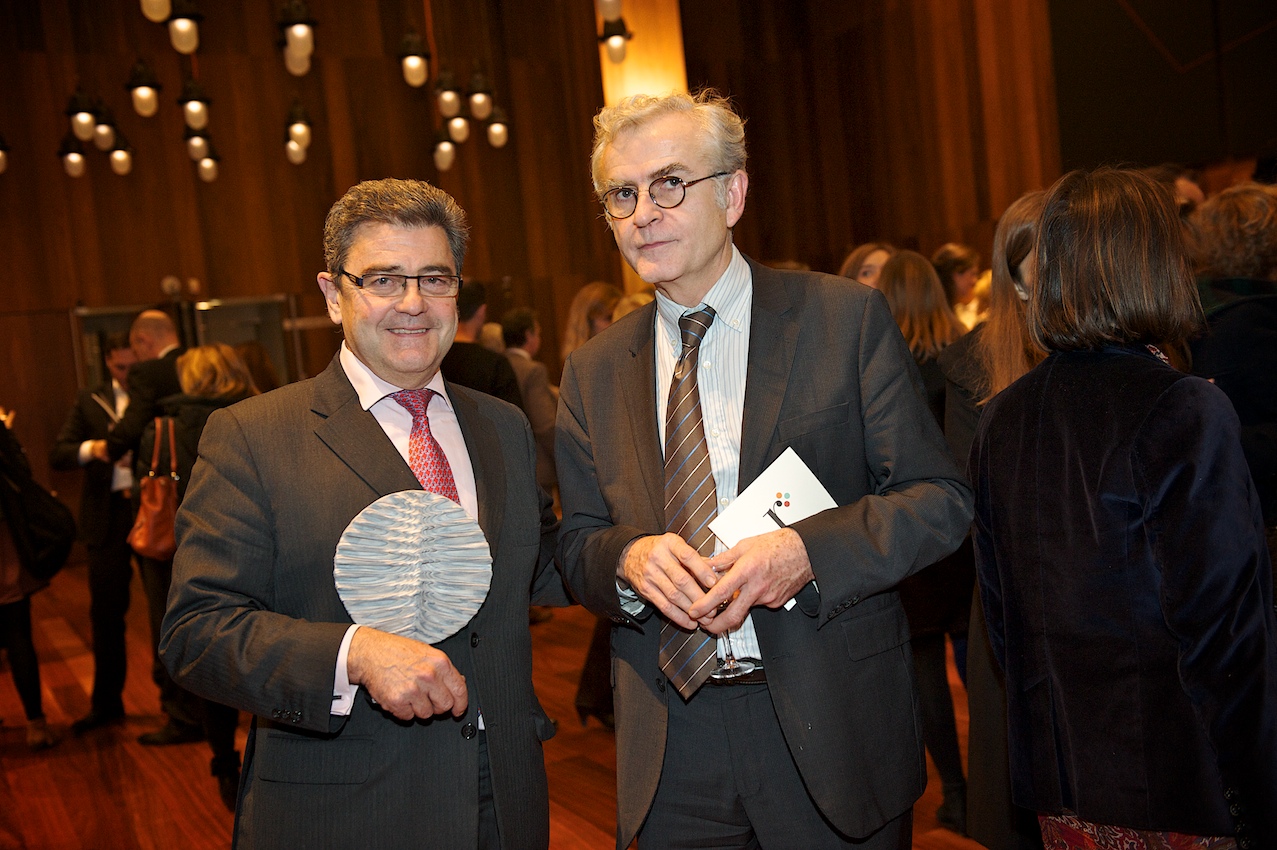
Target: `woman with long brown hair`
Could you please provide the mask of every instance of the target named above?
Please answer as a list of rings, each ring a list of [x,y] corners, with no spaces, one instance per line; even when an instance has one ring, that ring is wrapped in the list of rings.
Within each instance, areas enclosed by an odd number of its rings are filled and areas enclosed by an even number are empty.
[[[844,260],[838,272],[840,276],[852,279],[873,288],[878,288],[878,282],[883,265],[896,253],[896,248],[887,242],[868,242],[860,245],[853,249]]]

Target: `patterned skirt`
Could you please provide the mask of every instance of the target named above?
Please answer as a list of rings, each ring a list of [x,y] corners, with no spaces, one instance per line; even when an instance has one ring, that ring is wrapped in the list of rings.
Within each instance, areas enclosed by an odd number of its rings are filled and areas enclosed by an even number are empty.
[[[1046,815],[1039,814],[1038,818],[1045,850],[1237,850],[1235,838],[1198,836],[1179,833],[1151,831],[1088,822],[1071,815]]]

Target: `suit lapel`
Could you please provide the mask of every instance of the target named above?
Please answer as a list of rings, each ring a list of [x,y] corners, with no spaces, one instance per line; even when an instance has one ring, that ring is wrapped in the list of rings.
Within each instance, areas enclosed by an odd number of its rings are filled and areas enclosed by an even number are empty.
[[[314,430],[316,434],[348,467],[380,496],[399,491],[420,488],[420,484],[370,412],[362,410],[356,393],[339,365],[338,357],[334,357],[328,368],[315,379],[312,410],[322,418]]]
[[[773,440],[786,388],[791,379],[799,332],[799,324],[789,316],[791,303],[783,275],[750,261],[753,280],[751,323],[742,429],[738,490],[743,491],[766,467],[779,453],[780,447],[773,447]]]
[[[633,435],[638,466],[648,493],[647,503],[653,506],[660,526],[664,528],[665,520],[663,508],[665,499],[663,452],[659,440],[655,397],[656,389],[654,334],[656,305],[654,301],[642,309],[643,320],[639,321],[628,350],[629,357],[615,364],[615,387],[624,396],[628,419],[629,433]]]
[[[502,448],[495,425],[482,413],[474,400],[449,382],[447,388],[470,458],[474,473],[480,526],[495,558],[504,513],[506,473]]]

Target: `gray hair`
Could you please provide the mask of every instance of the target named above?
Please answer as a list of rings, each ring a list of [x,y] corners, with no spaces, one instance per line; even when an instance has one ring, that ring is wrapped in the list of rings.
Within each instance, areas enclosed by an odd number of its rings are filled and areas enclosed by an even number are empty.
[[[334,275],[343,267],[358,230],[365,224],[378,223],[410,228],[437,226],[444,230],[457,272],[461,273],[469,236],[469,228],[465,212],[448,193],[424,181],[389,178],[358,183],[347,191],[328,211],[324,228],[324,256],[328,271]]]
[[[643,94],[633,95],[612,106],[603,108],[594,118],[595,135],[591,159],[591,173],[596,194],[605,190],[601,171],[604,152],[619,136],[648,122],[672,114],[688,114],[699,124],[705,138],[705,146],[712,170],[732,173],[745,170],[747,157],[745,144],[744,121],[733,109],[729,100],[712,89],[705,89],[694,95],[683,92],[674,92],[657,96]],[[715,181],[715,195],[720,206],[726,206],[728,188],[725,182]]]

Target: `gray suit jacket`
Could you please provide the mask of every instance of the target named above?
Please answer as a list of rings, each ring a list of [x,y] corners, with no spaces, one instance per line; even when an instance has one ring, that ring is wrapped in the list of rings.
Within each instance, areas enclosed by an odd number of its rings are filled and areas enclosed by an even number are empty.
[[[545,848],[548,844],[548,801],[541,743],[554,732],[532,689],[528,604],[565,604],[566,593],[552,563],[556,518],[535,483],[533,438],[523,415],[511,405],[451,384],[447,385],[475,471],[481,524],[493,554],[493,584],[482,608],[462,631],[438,644],[468,681],[470,705],[466,716],[403,723],[373,706],[361,689],[350,717],[331,716],[333,677],[340,642],[351,621],[334,587],[333,558],[339,535],[360,510],[386,493],[420,488],[411,471],[356,395],[336,358],[320,376],[246,401],[211,415],[200,445],[200,455],[178,517],[178,550],[161,644],[164,661],[180,684],[201,695],[255,714],[235,832],[238,847],[475,847],[477,840],[478,710],[482,708],[499,825],[506,848]]]
[[[554,464],[554,450],[557,398],[549,383],[546,365],[507,348],[506,356],[516,376],[523,401],[522,407],[530,422],[537,444],[537,471],[538,483],[549,492],[556,483]]]
[[[753,301],[740,461],[741,491],[786,449],[792,446],[841,506],[795,524],[809,554],[819,591],[808,584],[791,611],[754,608],[753,615],[776,714],[808,792],[832,824],[849,836],[863,837],[909,808],[925,787],[926,775],[905,615],[894,587],[901,579],[956,549],[970,525],[971,491],[954,465],[924,398],[917,370],[880,293],[839,277],[771,270],[752,263]],[[565,366],[558,419],[557,459],[564,513],[559,553],[572,590],[591,611],[612,618],[618,759],[618,849],[629,844],[650,807],[663,768],[668,700],[679,698],[658,668],[659,617],[629,617],[619,606],[614,577],[619,557],[628,541],[664,530],[663,462],[655,417],[654,304],[625,318],[574,353]]]

